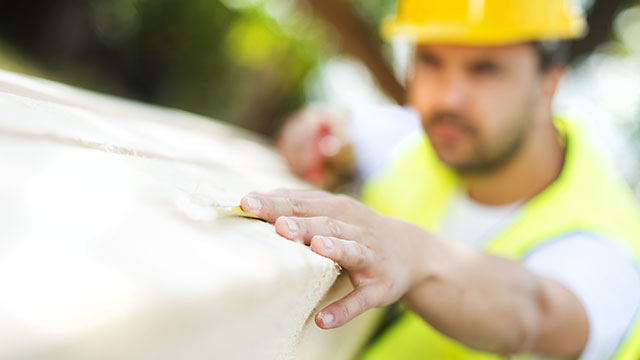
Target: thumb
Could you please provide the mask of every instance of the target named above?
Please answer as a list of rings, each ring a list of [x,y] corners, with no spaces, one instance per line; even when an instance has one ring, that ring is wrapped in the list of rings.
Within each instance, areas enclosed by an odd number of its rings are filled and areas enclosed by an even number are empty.
[[[320,328],[329,329],[340,327],[371,308],[376,306],[378,297],[377,289],[372,286],[363,286],[357,288],[342,299],[337,301],[326,307],[317,314],[315,318],[316,323]]]

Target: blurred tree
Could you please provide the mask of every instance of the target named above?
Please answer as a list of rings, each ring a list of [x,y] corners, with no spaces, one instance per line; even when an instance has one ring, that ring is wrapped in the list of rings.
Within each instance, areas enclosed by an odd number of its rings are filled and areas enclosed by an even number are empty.
[[[382,43],[379,38],[377,29],[381,19],[381,14],[389,8],[381,5],[381,1],[376,1],[378,7],[372,7],[372,2],[363,2],[359,5],[368,5],[359,7],[353,2],[349,3],[343,0],[299,0],[309,5],[315,14],[324,20],[325,24],[336,30],[334,36],[340,39],[340,50],[362,61],[372,73],[382,90],[398,103],[403,104],[405,100],[405,92],[403,87],[396,78],[388,61],[382,51]],[[393,2],[385,1],[386,5]],[[357,9],[361,9],[359,13]]]
[[[0,0],[0,38],[10,46],[39,64],[48,77],[79,86],[191,111],[226,120],[263,133],[273,133],[279,119],[304,102],[304,79],[328,50],[325,38],[305,19],[294,19],[284,26],[259,7],[235,8],[217,0]]]
[[[588,16],[589,32],[585,38],[575,41],[572,47],[572,59],[577,59],[591,53],[600,45],[612,39],[613,33],[613,23],[617,14],[623,9],[637,3],[637,0],[601,0],[594,1]]]

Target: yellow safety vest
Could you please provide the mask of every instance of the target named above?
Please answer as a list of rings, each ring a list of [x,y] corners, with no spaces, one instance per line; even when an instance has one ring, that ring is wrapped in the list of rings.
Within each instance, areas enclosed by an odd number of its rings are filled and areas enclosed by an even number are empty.
[[[616,242],[640,263],[640,213],[634,195],[610,165],[599,153],[584,129],[570,122],[557,119],[554,123],[566,140],[565,162],[561,173],[557,180],[523,206],[516,220],[496,234],[485,249],[489,253],[516,260],[520,260],[535,248],[564,234],[579,231],[593,233]],[[439,223],[459,185],[457,176],[438,159],[424,135],[417,141],[413,141],[390,172],[369,182],[363,190],[363,201],[379,212],[400,218],[437,232]],[[439,333],[414,313],[407,311],[401,318],[364,352],[362,358],[367,360],[388,359],[502,359],[498,356],[473,350]],[[640,360],[640,316],[637,316],[616,353],[615,360]]]

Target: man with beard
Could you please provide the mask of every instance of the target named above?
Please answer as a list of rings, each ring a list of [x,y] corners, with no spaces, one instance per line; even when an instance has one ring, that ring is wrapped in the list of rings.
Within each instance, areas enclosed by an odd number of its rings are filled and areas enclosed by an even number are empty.
[[[601,156],[580,124],[552,115],[552,100],[565,69],[565,40],[582,36],[586,30],[583,15],[567,0],[460,0],[440,1],[400,0],[397,14],[383,26],[386,36],[402,35],[415,43],[415,55],[408,84],[409,102],[420,117],[425,134],[405,141],[392,166],[384,172],[371,177],[363,190],[363,204],[345,196],[316,191],[277,190],[269,193],[250,193],[242,199],[242,208],[276,224],[276,231],[288,239],[305,241],[314,252],[332,259],[348,270],[355,289],[349,295],[319,311],[315,323],[326,329],[337,328],[372,307],[385,306],[401,300],[408,310],[362,353],[365,359],[411,358],[432,359],[491,359],[506,355],[532,354],[536,357],[636,359],[640,357],[640,330],[637,313],[640,302],[640,213],[629,190]],[[302,148],[316,146],[304,120],[284,131],[295,138],[280,147],[296,172],[307,165]]]

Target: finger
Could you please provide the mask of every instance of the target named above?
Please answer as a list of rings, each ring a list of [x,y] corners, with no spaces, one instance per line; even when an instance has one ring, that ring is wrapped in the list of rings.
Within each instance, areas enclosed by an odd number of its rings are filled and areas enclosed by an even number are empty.
[[[350,240],[355,238],[357,233],[357,227],[335,219],[326,216],[302,218],[300,217],[286,217],[282,216],[277,219],[275,223],[276,231],[283,236],[292,240],[302,240],[305,244],[310,245],[312,238],[316,235],[321,235],[335,237]]]
[[[347,270],[358,270],[372,265],[372,251],[358,242],[345,240],[333,237],[321,236],[314,236],[311,241],[311,249],[318,254],[334,260]]]
[[[377,305],[377,299],[382,295],[377,293],[379,290],[372,286],[366,286],[357,288],[341,300],[336,301],[319,312],[315,318],[316,324],[321,328],[326,329],[330,329],[339,327],[350,321],[367,310]]]
[[[270,196],[256,193],[252,193],[241,199],[241,206],[243,210],[251,213],[269,222],[274,223],[278,217],[283,216],[311,217],[316,216],[330,215],[339,213],[339,208],[334,201],[330,200],[334,197],[318,198],[309,198],[278,196]]]

